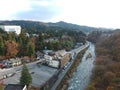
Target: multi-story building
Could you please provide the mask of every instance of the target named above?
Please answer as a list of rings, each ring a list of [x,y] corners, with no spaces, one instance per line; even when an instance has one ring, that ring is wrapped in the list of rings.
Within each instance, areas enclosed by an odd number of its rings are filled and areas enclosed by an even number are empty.
[[[15,25],[0,25],[0,28],[5,31],[9,33],[9,32],[13,32],[19,35],[21,32],[21,26]]]

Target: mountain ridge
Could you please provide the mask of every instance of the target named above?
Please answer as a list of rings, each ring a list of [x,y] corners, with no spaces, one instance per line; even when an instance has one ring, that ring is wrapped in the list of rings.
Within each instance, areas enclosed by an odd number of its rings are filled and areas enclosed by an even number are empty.
[[[75,24],[69,23],[63,21],[55,22],[57,23],[48,22],[48,23],[37,21],[23,20],[14,20],[8,21],[10,20],[6,20],[4,21],[0,21],[0,24],[3,25],[19,25],[24,28],[28,28],[33,27],[37,29],[42,29],[40,30],[44,29],[53,28],[51,27],[56,28],[56,27],[59,28],[57,27],[71,29],[75,30],[79,30],[85,32],[90,32],[96,30],[109,30],[111,29],[103,28],[99,28],[87,26],[84,26]]]

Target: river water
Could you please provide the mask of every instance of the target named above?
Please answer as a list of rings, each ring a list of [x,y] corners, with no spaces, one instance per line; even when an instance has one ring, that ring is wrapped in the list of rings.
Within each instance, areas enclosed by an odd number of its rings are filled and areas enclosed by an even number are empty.
[[[85,53],[79,66],[78,66],[76,71],[74,72],[74,76],[70,79],[70,83],[68,89],[69,90],[85,90],[86,86],[89,84],[92,73],[92,70],[94,66],[93,61],[94,63],[95,57],[95,46],[92,44],[90,44],[90,46],[86,52]],[[92,56],[93,57],[85,58],[87,57],[90,52]]]

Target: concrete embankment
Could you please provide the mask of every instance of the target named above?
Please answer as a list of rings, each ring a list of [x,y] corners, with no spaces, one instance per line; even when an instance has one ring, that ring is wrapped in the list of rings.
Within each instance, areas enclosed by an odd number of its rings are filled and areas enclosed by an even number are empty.
[[[88,48],[88,47],[79,52],[75,59],[73,63],[64,77],[58,86],[56,90],[67,90],[67,89],[69,85],[70,81],[69,81],[72,76],[73,76],[73,72],[75,72],[77,67],[80,63],[85,52]]]
[[[72,78],[70,78],[70,81],[68,90],[85,90],[90,81],[92,75],[92,71],[94,67],[95,53],[95,46],[92,44],[91,43],[88,49],[85,53],[83,57],[82,58],[81,62],[77,68],[76,67],[76,72],[74,72],[74,74]]]

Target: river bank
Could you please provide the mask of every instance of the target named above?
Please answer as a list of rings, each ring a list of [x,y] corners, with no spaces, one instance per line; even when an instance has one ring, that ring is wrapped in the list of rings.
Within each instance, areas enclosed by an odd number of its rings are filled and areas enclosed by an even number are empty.
[[[78,54],[75,59],[73,64],[72,65],[63,79],[59,85],[56,90],[67,90],[70,82],[70,78],[73,76],[73,72],[75,72],[77,67],[80,63],[85,52],[88,48],[89,47],[86,48],[79,53]]]
[[[70,78],[70,82],[69,85],[68,90],[85,90],[89,83],[91,79],[92,73],[93,67],[94,69],[94,63],[93,65],[96,56],[95,55],[95,46],[92,44],[91,43],[88,49],[87,49],[83,57],[82,58],[81,62],[80,63],[76,69],[76,72],[72,73],[74,74],[72,78]],[[89,57],[87,56],[92,55]]]

